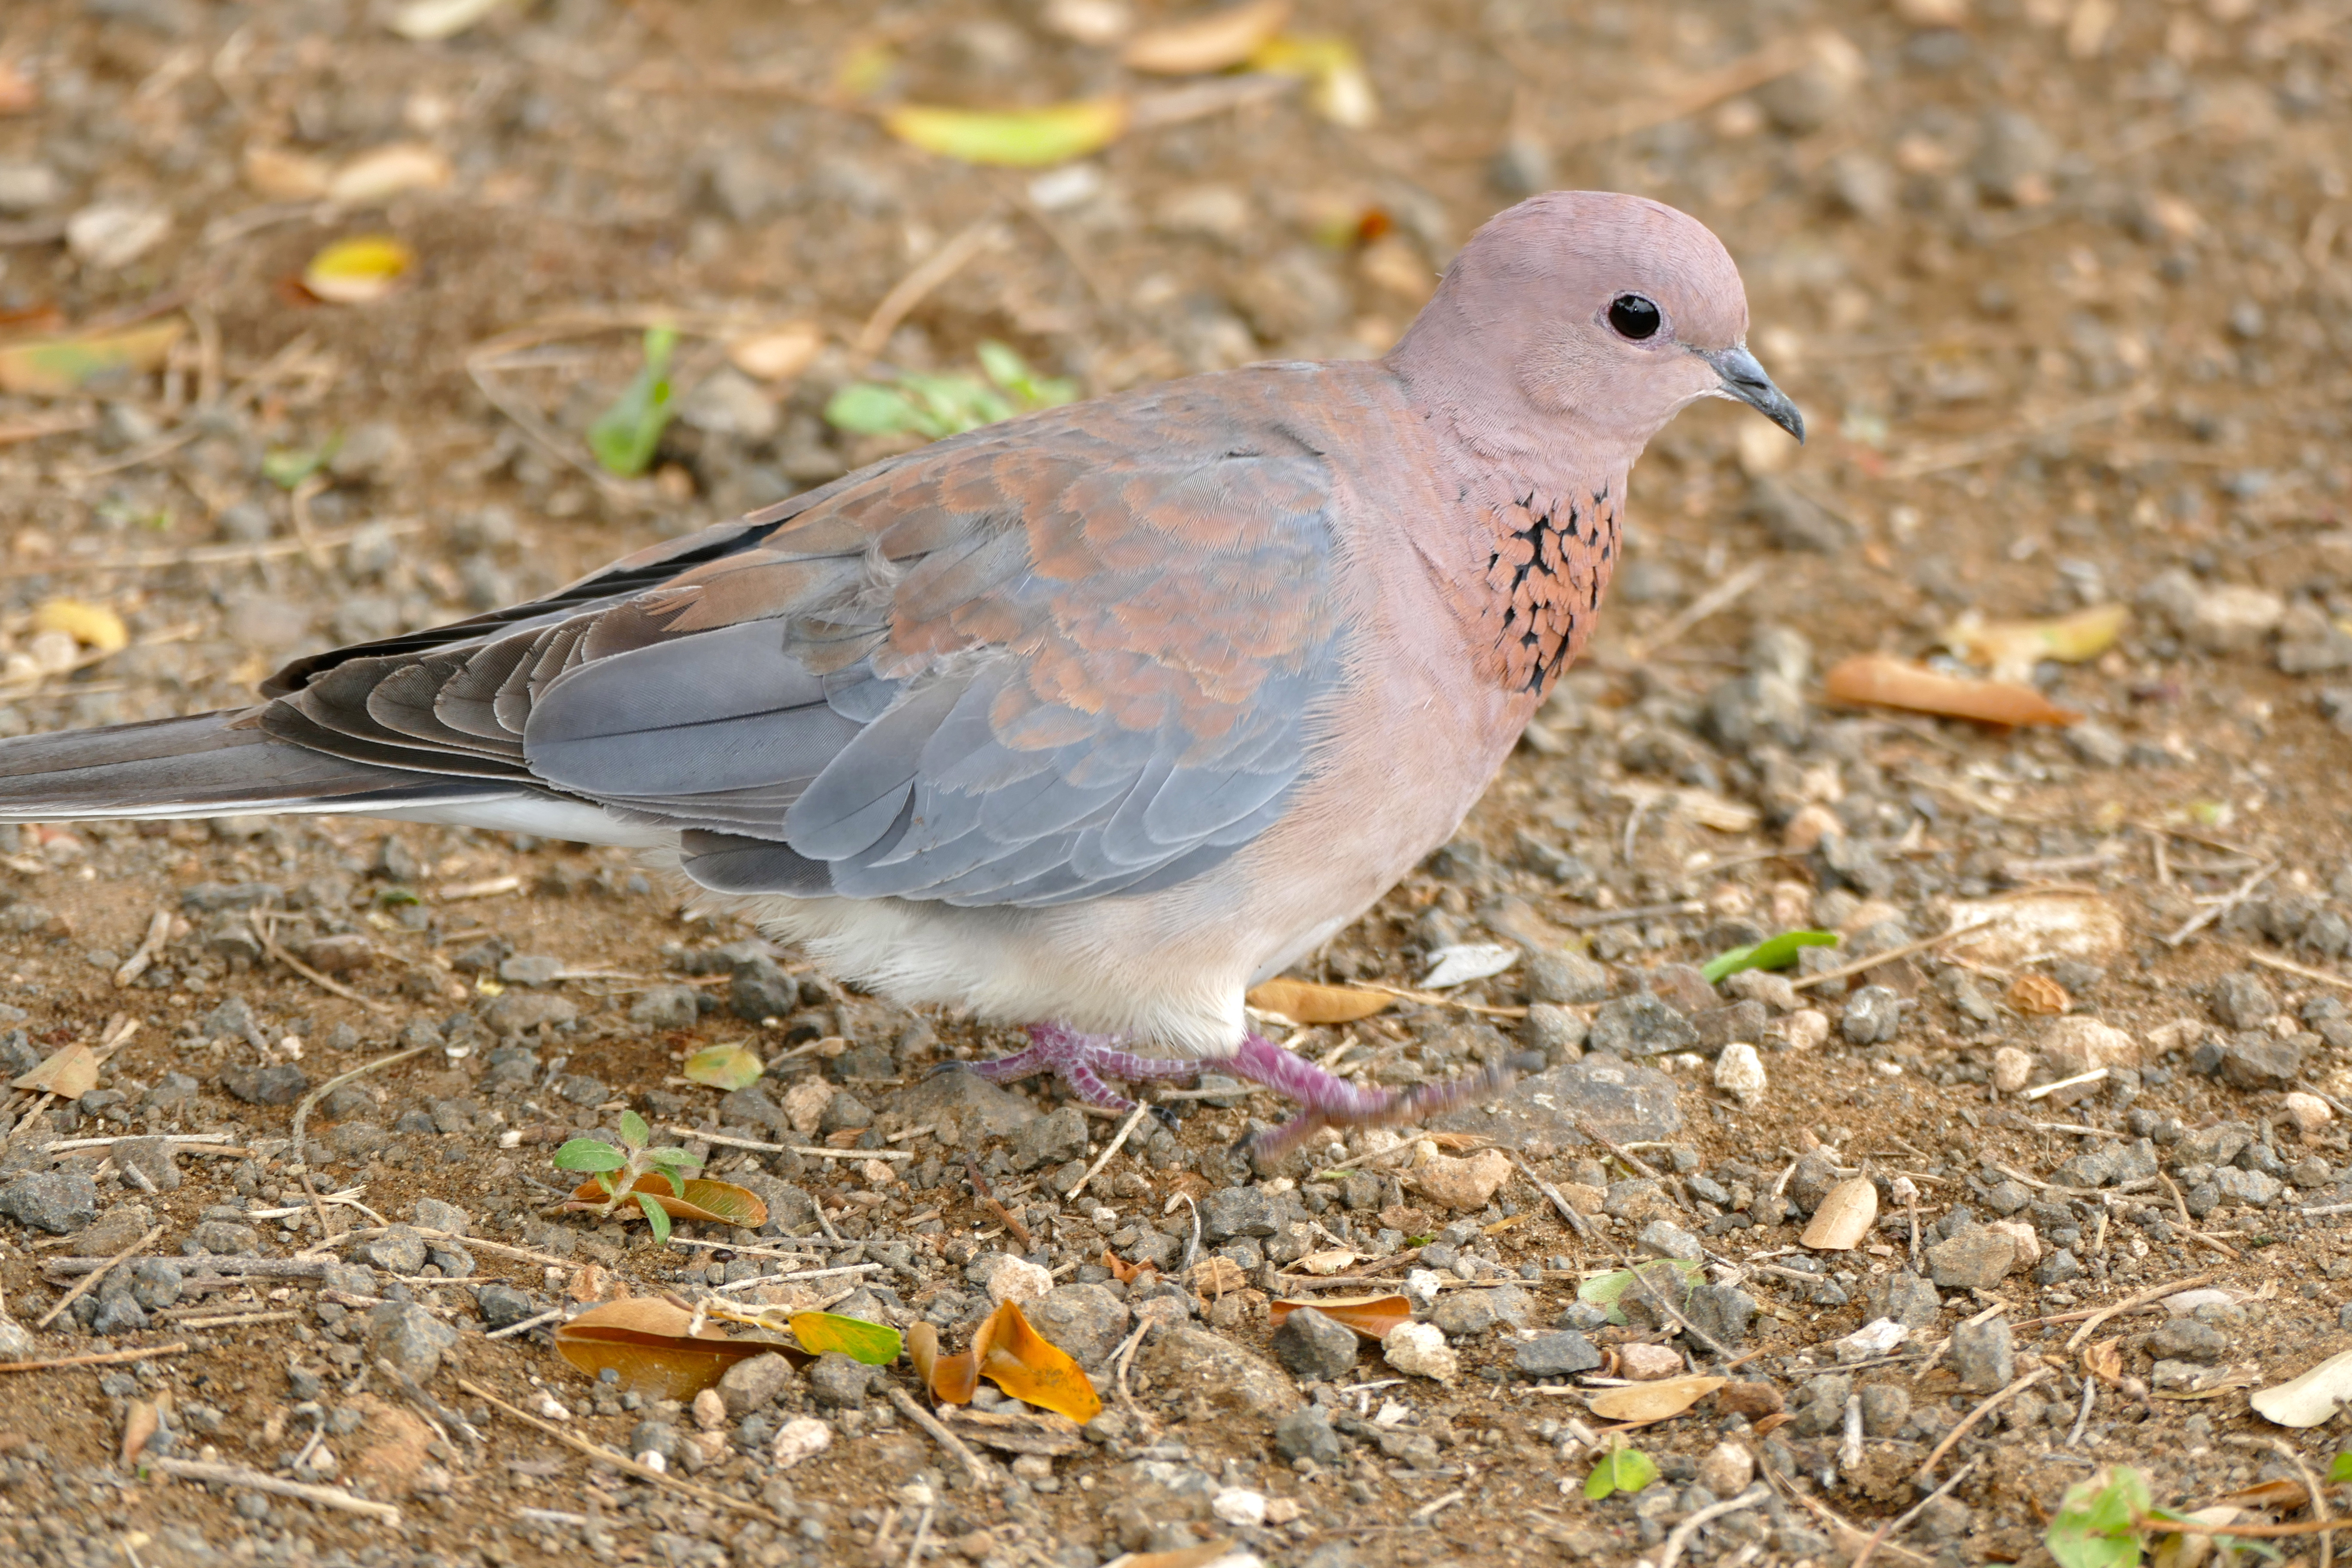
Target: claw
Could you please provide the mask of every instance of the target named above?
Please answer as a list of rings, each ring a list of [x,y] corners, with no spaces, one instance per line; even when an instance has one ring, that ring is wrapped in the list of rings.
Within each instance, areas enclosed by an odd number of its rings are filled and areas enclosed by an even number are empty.
[[[974,1070],[971,1063],[959,1059],[949,1059],[935,1064],[924,1074],[927,1079],[936,1078],[950,1072],[967,1072]]]
[[[1162,1127],[1172,1132],[1180,1130],[1181,1122],[1177,1112],[1168,1105],[1155,1102],[1149,1105],[1149,1111]]]

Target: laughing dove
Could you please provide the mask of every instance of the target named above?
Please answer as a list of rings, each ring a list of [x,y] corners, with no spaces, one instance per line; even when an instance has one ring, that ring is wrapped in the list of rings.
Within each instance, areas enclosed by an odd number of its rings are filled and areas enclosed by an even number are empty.
[[[1618,550],[1628,471],[1647,440],[1688,403],[1716,395],[1748,403],[1801,440],[1801,417],[1744,346],[1748,308],[1733,261],[1703,225],[1652,200],[1554,192],[1500,213],[1472,237],[1395,350],[1378,362],[1259,364],[1020,417],[885,460],[740,520],[631,555],[537,602],[294,662],[247,710],[0,742],[0,820],[199,816],[255,811],[337,813],[503,829],[656,851],[720,908],[745,914],[839,975],[901,1003],[941,1005],[1028,1028],[1029,1048],[977,1069],[995,1080],[1051,1069],[1093,1104],[1128,1106],[1103,1080],[1188,1077],[1212,1066],[1292,1096],[1303,1113],[1259,1142],[1269,1152],[1323,1125],[1407,1121],[1499,1086],[1508,1069],[1394,1095],[1351,1086],[1250,1031],[1244,991],[1314,952],[1454,831],[1560,673],[1587,644]]]

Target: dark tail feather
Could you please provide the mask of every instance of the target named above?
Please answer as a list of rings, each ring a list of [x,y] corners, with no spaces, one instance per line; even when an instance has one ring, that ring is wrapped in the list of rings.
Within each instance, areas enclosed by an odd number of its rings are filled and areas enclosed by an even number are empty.
[[[363,812],[371,808],[513,794],[512,785],[491,785],[338,759],[271,739],[257,726],[257,709],[0,740],[0,821],[44,821],[119,817],[160,818],[260,812]]]

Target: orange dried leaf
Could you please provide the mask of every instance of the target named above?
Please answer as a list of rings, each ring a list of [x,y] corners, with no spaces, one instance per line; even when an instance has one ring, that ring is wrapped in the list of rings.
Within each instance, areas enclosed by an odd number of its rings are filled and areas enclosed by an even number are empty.
[[[729,1367],[764,1353],[800,1354],[789,1346],[758,1338],[731,1339],[710,1323],[690,1337],[691,1311],[654,1298],[630,1298],[591,1310],[554,1330],[555,1347],[564,1359],[593,1379],[608,1367],[616,1372],[622,1392],[634,1390],[646,1397],[688,1400],[705,1388],[714,1386]]]
[[[2278,1479],[2247,1487],[2223,1495],[2215,1500],[2216,1504],[2252,1510],[2289,1511],[2304,1507],[2308,1501],[2309,1494],[2300,1483],[2292,1479]]]
[[[1155,74],[1192,74],[1223,70],[1242,64],[1281,30],[1291,11],[1290,0],[1255,0],[1200,17],[1150,29],[1135,36],[1121,52],[1121,63],[1130,69]]]
[[[1275,1014],[1303,1026],[1345,1023],[1373,1016],[1392,1006],[1397,999],[1389,994],[1356,987],[1331,985],[1276,977],[1249,990],[1245,999],[1250,1005],[1263,1012]]]
[[[641,1193],[649,1195],[675,1219],[697,1220],[757,1229],[767,1221],[766,1205],[753,1193],[731,1183],[698,1178],[680,1178],[681,1192],[674,1190],[668,1178],[649,1172],[636,1178],[622,1196],[632,1199]],[[604,1208],[606,1201],[604,1190],[593,1181],[580,1184],[566,1207],[574,1210]],[[624,1203],[614,1211],[624,1218],[639,1211],[633,1203]]]
[[[1187,1279],[1198,1293],[1217,1297],[1244,1288],[1248,1279],[1239,1265],[1228,1258],[1212,1256],[1202,1259],[1188,1272]]]
[[[94,1049],[87,1043],[76,1043],[52,1055],[13,1081],[13,1087],[55,1095],[63,1100],[77,1100],[96,1087],[100,1064]]]
[[[1109,1269],[1115,1279],[1123,1284],[1131,1284],[1147,1273],[1157,1275],[1157,1266],[1151,1263],[1130,1264],[1106,1247],[1102,1255],[1102,1265]]]
[[[919,1321],[908,1327],[905,1338],[906,1352],[920,1381],[927,1386],[931,1384],[935,1368],[939,1361],[939,1340],[936,1327],[929,1322]]]
[[[1034,1331],[1015,1302],[1005,1301],[992,1313],[975,1340],[974,1352],[980,1372],[1009,1396],[1064,1415],[1083,1425],[1102,1410],[1101,1401],[1085,1373],[1071,1357]]]
[[[2011,984],[2007,995],[2008,1002],[2013,1009],[2023,1015],[2053,1016],[2065,1014],[2072,1006],[2071,995],[2057,982],[2045,975],[2029,973],[2019,975]]]
[[[128,1468],[137,1460],[161,1429],[161,1416],[156,1404],[144,1399],[131,1401],[126,1415],[123,1437],[121,1448],[121,1463]]]
[[[1381,1342],[1391,1330],[1412,1318],[1411,1300],[1400,1294],[1303,1300],[1277,1300],[1269,1304],[1269,1327],[1278,1327],[1295,1310],[1310,1307],[1373,1342]]]
[[[1853,657],[1832,668],[1824,678],[1825,693],[1831,700],[1850,704],[1884,706],[2003,725],[2071,725],[2082,717],[2078,712],[2057,707],[2032,688],[2007,682],[1947,676],[1886,654]]]

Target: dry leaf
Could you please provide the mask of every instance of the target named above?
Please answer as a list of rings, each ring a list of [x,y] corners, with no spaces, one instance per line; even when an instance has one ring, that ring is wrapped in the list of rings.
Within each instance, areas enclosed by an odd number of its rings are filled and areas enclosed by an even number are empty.
[[[325,197],[334,174],[333,167],[322,159],[260,143],[247,144],[242,155],[243,175],[256,192],[274,201],[314,201]]]
[[[1297,1267],[1307,1273],[1318,1276],[1328,1276],[1339,1273],[1355,1262],[1360,1255],[1347,1247],[1321,1250],[1298,1258]]]
[[[553,1338],[560,1355],[594,1380],[607,1366],[617,1372],[621,1392],[635,1391],[648,1398],[689,1400],[705,1387],[714,1386],[730,1366],[771,1352],[801,1361],[808,1359],[795,1347],[760,1338],[732,1339],[708,1322],[697,1335],[687,1335],[694,1313],[667,1301],[651,1298],[631,1298],[595,1308],[556,1328]]]
[[[1083,1425],[1100,1412],[1102,1404],[1089,1379],[1072,1358],[1036,1331],[1014,1302],[1007,1300],[992,1312],[974,1342],[981,1373],[1011,1397],[1055,1412]]]
[[[737,370],[761,380],[780,381],[798,375],[814,361],[823,349],[825,341],[823,330],[814,322],[793,321],[764,329],[730,342],[727,346],[728,360]]]
[[[1156,74],[1192,74],[1223,70],[1244,63],[1282,28],[1291,11],[1290,0],[1255,0],[1220,12],[1151,29],[1135,36],[1121,53],[1121,63],[1132,70]]]
[[[124,1432],[120,1452],[120,1462],[126,1467],[133,1465],[161,1428],[161,1415],[156,1404],[145,1399],[132,1400],[126,1414]]]
[[[1326,119],[1347,129],[1362,130],[1372,124],[1378,117],[1378,100],[1360,54],[1347,39],[1328,36],[1285,36],[1269,38],[1246,62],[1254,70],[1307,79],[1310,83],[1309,102]]]
[[[1020,1410],[988,1412],[950,1406],[950,1426],[961,1436],[1005,1452],[1056,1457],[1075,1452],[1085,1447],[1079,1426],[1066,1416],[1048,1411]]]
[[[100,1063],[93,1047],[86,1043],[78,1043],[60,1049],[13,1081],[13,1087],[55,1095],[62,1100],[78,1100],[97,1086]]]
[[[652,1197],[674,1219],[698,1220],[757,1229],[767,1222],[765,1203],[754,1194],[735,1184],[702,1178],[680,1178],[675,1189],[668,1177],[648,1172],[637,1177],[621,1196],[632,1200],[640,1194]],[[571,1211],[604,1210],[608,1197],[598,1182],[582,1183],[565,1207]],[[614,1211],[623,1220],[643,1212],[634,1202],[625,1202]]]
[[[1867,1177],[1855,1177],[1841,1183],[1826,1194],[1800,1238],[1801,1246],[1817,1250],[1848,1250],[1858,1245],[1868,1233],[1877,1215],[1878,1200],[1875,1186]]]
[[[2082,1364],[2085,1372],[2112,1385],[2119,1384],[2123,1367],[2119,1339],[2111,1339],[2084,1346],[2080,1353]]]
[[[176,317],[127,329],[66,337],[26,340],[0,345],[0,392],[37,396],[67,396],[158,369],[186,328],[184,321]]]
[[[2258,1391],[2250,1396],[2251,1407],[2275,1424],[2294,1427],[2312,1427],[2326,1422],[2347,1405],[2352,1405],[2352,1350],[2326,1359],[2292,1380]]]
[[[1982,927],[1948,949],[1979,962],[2002,966],[2022,963],[2034,955],[2076,957],[2094,963],[2108,963],[2123,945],[2126,931],[2121,914],[2113,904],[2096,895],[2043,889],[1980,900],[1955,900],[1948,910],[1948,932]]]
[[[2293,1479],[2278,1479],[2251,1486],[2222,1495],[2215,1500],[2216,1504],[2244,1509],[2284,1512],[2305,1507],[2310,1495],[2300,1483]]]
[[[1752,1434],[1759,1438],[1765,1436],[1795,1419],[1792,1412],[1778,1411],[1767,1415],[1756,1420],[1752,1427]]]
[[[404,242],[387,236],[364,236],[334,242],[315,254],[301,274],[302,287],[318,299],[333,303],[367,303],[382,299],[395,289],[415,266],[415,255]]]
[[[392,143],[356,156],[334,171],[324,194],[337,204],[349,206],[378,205],[407,192],[446,187],[455,175],[448,157],[427,144],[413,142]]]
[[[1103,1251],[1101,1262],[1121,1284],[1131,1284],[1147,1274],[1157,1275],[1157,1265],[1148,1261],[1139,1264],[1130,1264],[1106,1247]]]
[[[433,41],[454,37],[474,26],[504,4],[507,0],[407,0],[392,13],[388,25],[393,32],[413,41]]]
[[[0,58],[0,116],[31,113],[39,105],[41,99],[39,88],[20,64]]]
[[[73,598],[59,597],[45,600],[35,609],[32,624],[35,630],[56,630],[67,633],[79,643],[102,652],[117,652],[129,645],[130,634],[121,617],[110,608]]]
[[[1422,990],[1444,990],[1502,973],[1517,963],[1522,951],[1515,945],[1499,943],[1469,943],[1440,947],[1429,954],[1433,965],[1420,983]]]
[[[2048,976],[2036,973],[2025,973],[2018,976],[2010,986],[2007,998],[2011,1006],[2021,1014],[2032,1016],[2060,1016],[2071,1010],[2072,997],[2063,986]]]
[[[1107,1564],[1105,1568],[1207,1568],[1236,1554],[1232,1538],[1220,1537],[1196,1546],[1162,1552],[1122,1554]]]
[[[2063,726],[2076,722],[2083,715],[2053,705],[2033,688],[2013,683],[1948,676],[1887,654],[1852,657],[1829,669],[1823,679],[1825,695],[1832,700],[1850,704],[1884,706],[2010,726],[2042,725]]]
[[[1649,1423],[1669,1418],[1685,1412],[1700,1399],[1724,1386],[1728,1380],[1722,1377],[1695,1375],[1639,1384],[1602,1391],[1590,1397],[1587,1404],[1594,1414],[1608,1419],[1636,1423]]]
[[[1947,645],[1970,664],[1988,668],[1995,680],[2029,681],[2036,664],[2045,659],[2072,663],[2089,661],[2113,646],[2130,619],[2129,609],[2120,603],[2094,606],[2063,617],[2019,622],[1983,623],[1973,616],[1965,616],[1946,633]]]
[[[1399,1293],[1307,1300],[1276,1300],[1269,1304],[1269,1327],[1278,1327],[1294,1310],[1310,1307],[1375,1343],[1382,1342],[1390,1331],[1412,1317],[1410,1299]]]
[[[1238,1264],[1228,1258],[1212,1256],[1200,1259],[1187,1274],[1187,1280],[1198,1293],[1207,1296],[1216,1296],[1244,1288],[1247,1282],[1247,1276]]]
[[[1331,985],[1276,977],[1251,989],[1244,999],[1250,1006],[1304,1026],[1352,1022],[1381,1012],[1393,1005],[1397,998],[1391,994],[1356,987]]]

